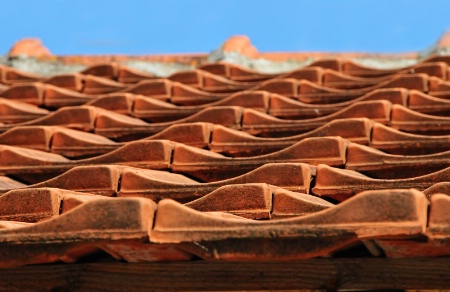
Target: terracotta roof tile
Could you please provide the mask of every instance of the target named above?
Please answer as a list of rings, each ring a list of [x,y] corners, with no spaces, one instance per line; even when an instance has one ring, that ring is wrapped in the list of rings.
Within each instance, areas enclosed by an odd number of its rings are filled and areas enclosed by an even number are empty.
[[[378,101],[366,101],[354,103],[345,108],[327,116],[312,119],[296,120],[290,120],[278,119],[269,115],[252,110],[245,110],[242,122],[242,130],[254,135],[273,137],[279,137],[293,135],[311,131],[325,124],[330,121],[337,119],[352,118],[369,118],[375,121],[383,123],[388,123],[390,120],[390,115],[392,104],[387,101],[380,100]]]
[[[242,260],[299,259],[327,255],[355,242],[360,238],[376,238],[402,236],[416,237],[422,234],[425,230],[427,218],[427,200],[422,193],[415,191],[381,191],[362,193],[350,200],[337,206],[304,217],[264,222],[260,222],[249,220],[220,217],[192,210],[173,201],[165,200],[159,203],[154,229],[150,232],[150,240],[159,243],[200,242],[205,248],[198,255],[204,258],[212,258],[224,260]],[[373,208],[373,204],[386,207],[382,209]],[[403,206],[404,211],[400,212],[395,206]],[[281,248],[281,246],[289,246],[289,249]],[[205,252],[213,249],[216,252]],[[312,234],[321,236],[307,236]],[[255,242],[265,243],[259,245]]]
[[[343,53],[260,53],[246,37],[232,38],[212,54],[145,56],[52,56],[36,41],[19,43],[0,67],[0,267],[60,261],[72,262],[91,254],[103,253],[114,259],[133,262],[174,261],[198,259],[241,261],[269,260],[274,261],[336,256],[354,256],[421,257],[450,256],[447,211],[449,189],[449,129],[450,56],[442,55]],[[34,68],[47,69],[31,73],[20,70],[22,62],[32,62]],[[74,64],[85,64],[81,72],[62,71]],[[36,49],[36,59],[17,54],[28,53],[30,46]],[[446,51],[438,45],[433,52],[440,54]]]
[[[208,182],[226,179],[243,174],[267,163],[282,163],[286,162],[305,163],[316,165],[323,163],[334,166],[341,166],[345,164],[346,160],[345,154],[347,141],[339,137],[321,137],[317,138],[307,138],[299,142],[280,151],[254,157],[229,158],[209,151],[187,146],[181,144],[177,144],[174,149],[173,159],[171,167],[173,171],[187,174],[203,181]]]
[[[356,171],[336,168],[322,164],[317,167],[316,183],[312,191],[316,195],[328,197],[341,201],[349,198],[362,191],[367,190],[402,188],[402,189],[415,188],[419,190],[423,190],[432,186],[433,184],[446,181],[450,168],[446,168],[426,175],[402,179],[377,179],[366,176]]]
[[[143,96],[138,96],[135,98],[133,110],[130,115],[152,122],[165,122],[185,118],[199,112],[201,110],[215,106],[237,106],[254,109],[259,111],[266,112],[269,106],[269,93],[262,91],[252,91],[247,92],[243,91],[232,95],[216,102],[194,106],[177,106],[173,104],[165,102],[155,99]]]
[[[215,125],[212,133],[212,137],[209,148],[212,151],[235,157],[260,155],[269,153],[283,149],[307,138],[314,137],[335,136],[339,136],[353,142],[364,144],[369,144],[371,137],[370,137],[373,121],[365,118],[349,118],[347,119],[336,119],[323,125],[311,131],[301,134],[287,137],[269,138],[257,137],[244,132],[231,129],[221,126]]]
[[[269,114],[278,117],[286,119],[303,119],[314,118],[328,115],[336,112],[350,106],[356,102],[368,101],[385,100],[389,101],[394,104],[399,104],[407,106],[408,96],[408,90],[401,88],[395,89],[376,89],[360,97],[351,100],[338,103],[324,104],[309,104],[279,95],[272,94],[270,97],[270,103]]]
[[[392,179],[416,177],[434,172],[450,166],[450,151],[447,151],[434,154],[411,156],[388,154],[373,148],[353,143],[349,143],[347,147],[347,160],[345,166],[346,169],[354,170],[374,178],[390,178]]]
[[[234,64],[227,63],[223,62],[216,63],[209,63],[198,66],[199,69],[209,72],[216,75],[221,76],[234,81],[255,82],[263,81],[269,79],[276,77],[276,75],[270,74],[265,74]]]
[[[31,82],[35,81],[39,81],[42,77],[40,76],[25,72],[7,66],[1,65],[0,66],[0,83],[9,85],[12,84]]]
[[[441,152],[448,150],[450,145],[450,136],[433,136],[426,132],[422,135],[407,133],[394,129],[378,123],[375,123],[372,130],[370,146],[383,151],[387,153],[405,155],[412,155],[429,154]]]
[[[36,263],[47,263],[57,261],[73,262],[80,256],[90,253],[98,249],[102,242],[109,241],[113,246],[116,241],[136,241],[140,243],[144,239],[148,238],[148,230],[152,223],[154,213],[157,205],[148,200],[136,198],[126,198],[114,199],[100,198],[96,200],[88,201],[73,209],[60,215],[44,221],[16,228],[6,228],[0,229],[0,240],[4,247],[0,255],[2,267]],[[45,241],[45,245],[35,245],[37,243]]]
[[[315,169],[308,165],[300,163],[268,163],[258,168],[243,175],[225,180],[207,183],[201,183],[178,174],[151,170],[141,170],[125,169],[122,176],[121,187],[118,196],[143,196],[157,201],[164,198],[168,198],[183,202],[188,202],[201,197],[224,185],[250,183],[265,183],[283,188],[288,190],[305,193],[309,192],[310,186]]]
[[[48,111],[29,104],[4,98],[0,98],[0,122],[5,124],[14,123],[19,123],[33,120],[42,117],[43,117],[50,113]]]
[[[446,134],[450,133],[450,118],[448,117],[437,116],[420,113],[399,105],[392,105],[391,123],[391,127],[405,132],[420,134]]]

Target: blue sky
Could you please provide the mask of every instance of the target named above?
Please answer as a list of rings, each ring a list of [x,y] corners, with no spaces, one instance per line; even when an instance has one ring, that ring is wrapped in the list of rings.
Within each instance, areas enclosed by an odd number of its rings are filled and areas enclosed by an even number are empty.
[[[311,1],[280,0],[276,1],[252,0],[156,0],[130,0],[126,1],[100,0],[83,1],[79,0],[0,0],[2,11],[1,22],[0,54],[5,54],[16,40],[26,37],[40,37],[53,54],[136,54],[208,52],[216,48],[231,35],[240,34],[248,35],[259,51],[332,51],[401,52],[422,50],[432,45],[450,26],[450,1],[375,0]]]

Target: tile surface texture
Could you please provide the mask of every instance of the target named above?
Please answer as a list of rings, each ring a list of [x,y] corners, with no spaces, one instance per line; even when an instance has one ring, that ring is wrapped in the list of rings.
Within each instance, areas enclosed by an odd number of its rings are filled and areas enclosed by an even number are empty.
[[[450,56],[443,54],[421,55],[417,53],[391,55],[356,53],[263,53],[258,51],[246,36],[234,36],[211,54],[186,54],[151,56],[55,56],[36,38],[15,43],[0,67],[0,269],[49,263],[160,262],[236,261],[243,262],[304,260],[309,258],[428,257],[450,257]],[[440,41],[436,48],[446,47],[447,42]],[[22,64],[34,64],[33,70]],[[56,69],[48,72],[49,63]]]

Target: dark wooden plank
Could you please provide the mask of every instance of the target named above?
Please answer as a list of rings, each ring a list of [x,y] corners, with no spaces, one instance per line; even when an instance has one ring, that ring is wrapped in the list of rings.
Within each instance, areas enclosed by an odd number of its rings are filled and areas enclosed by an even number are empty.
[[[150,263],[129,264],[125,263],[92,263],[39,265],[0,270],[0,291],[50,291],[94,291],[98,290],[119,291],[168,291],[173,290],[182,291],[195,290],[204,291],[273,290],[319,289],[328,290],[351,289],[444,289],[450,287],[450,258],[402,259],[367,258],[363,259],[318,259],[290,262],[281,262],[233,263],[196,261],[192,262]]]

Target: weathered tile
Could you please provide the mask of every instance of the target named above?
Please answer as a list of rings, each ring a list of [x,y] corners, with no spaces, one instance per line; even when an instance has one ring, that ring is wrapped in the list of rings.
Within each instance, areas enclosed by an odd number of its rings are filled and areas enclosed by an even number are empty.
[[[104,243],[120,243],[125,241],[140,242],[148,240],[148,231],[153,222],[153,218],[157,205],[150,200],[138,198],[122,198],[112,199],[104,198],[87,202],[67,212],[53,218],[21,227],[0,229],[0,242],[1,248],[0,257],[1,267],[15,266],[27,264],[48,263],[57,261],[74,262],[79,257],[99,250]]]
[[[231,129],[221,126],[215,125],[212,133],[212,137],[209,148],[212,152],[223,153],[229,156],[236,157],[254,156],[259,155],[266,154],[280,150],[292,145],[304,139],[312,137],[340,136],[352,142],[363,144],[369,144],[373,121],[365,118],[349,118],[347,119],[337,119],[327,123],[311,131],[299,135],[277,138],[268,138],[256,137],[247,133]]]
[[[239,216],[251,219],[270,219],[271,215],[273,190],[268,184],[241,184],[239,185],[228,185],[220,187],[216,190],[196,200],[190,202],[185,205],[193,209],[204,212],[227,212]]]
[[[437,194],[441,194],[450,195],[450,182],[439,182],[441,183],[437,183],[426,189],[422,192],[429,198],[430,198],[434,195]]]
[[[38,183],[54,177],[76,166],[98,165],[105,164],[114,164],[153,169],[169,169],[171,165],[171,160],[174,147],[174,142],[163,140],[157,140],[147,141],[143,140],[128,143],[121,147],[105,154],[90,158],[75,160],[70,160],[60,155],[41,151],[11,146],[0,146],[0,152],[1,156],[0,163],[0,174],[11,175],[15,178],[19,178],[28,183]]]
[[[248,184],[239,184],[223,186],[203,197],[185,204],[187,206],[193,209],[204,212],[227,212],[242,217],[252,219],[277,219],[297,216],[301,216],[324,210],[334,205],[322,199],[309,195],[290,191],[270,185],[258,183],[254,184],[250,183]]]
[[[245,110],[242,122],[242,130],[251,134],[266,137],[282,137],[299,134],[313,130],[325,124],[330,121],[337,119],[354,118],[369,118],[375,121],[383,123],[388,123],[390,120],[390,114],[392,105],[389,101],[380,100],[378,101],[367,101],[354,103],[346,108],[327,116],[313,119],[297,120],[290,120],[278,119],[269,115],[251,110]]]
[[[445,194],[434,194],[430,199],[430,206],[426,236],[422,240],[414,241],[405,241],[380,240],[376,242],[382,249],[387,256],[399,258],[406,257],[429,257],[446,256],[450,255],[449,217],[448,213],[448,209],[450,206],[449,196]]]
[[[74,167],[60,175],[46,181],[28,186],[31,188],[57,188],[85,193],[89,193],[107,196],[115,196],[119,189],[119,184],[124,166],[114,165],[94,165],[90,166],[80,166]]]
[[[173,81],[182,83],[189,86],[209,92],[223,93],[230,92],[234,92],[247,89],[253,86],[254,83],[238,82],[230,80],[221,76],[216,75],[206,71],[197,69],[195,70],[187,71],[183,71],[177,72],[168,77],[168,79]]]
[[[273,191],[271,219],[277,219],[293,217],[303,216],[315,213],[329,208],[334,206],[334,204],[320,198],[311,195],[295,192],[289,191],[282,188],[275,188]]]
[[[322,117],[336,112],[350,106],[356,102],[369,101],[386,100],[392,103],[407,106],[408,90],[399,88],[397,89],[376,89],[362,96],[349,101],[330,104],[308,104],[297,100],[274,94],[271,95],[270,102],[269,114],[273,116],[288,119],[304,119]]]
[[[104,110],[98,112],[96,120],[96,126],[95,133],[102,135],[109,138],[117,139],[124,141],[134,140],[140,138],[144,138],[157,133],[165,129],[174,124],[200,122],[205,122],[217,124],[232,128],[239,129],[241,128],[241,121],[244,108],[228,106],[226,107],[216,107],[206,108],[195,114],[183,119],[164,123],[147,123],[139,119],[134,118],[118,114]]]
[[[118,113],[127,115],[131,115],[136,97],[139,96],[129,93],[110,93],[110,94],[98,96],[85,104],[89,105],[104,109]]]
[[[159,203],[154,226],[150,234],[150,241],[160,243],[181,243],[201,257],[207,259],[236,260],[286,260],[301,259],[320,256],[326,256],[353,244],[361,239],[382,238],[417,238],[424,233],[427,221],[427,200],[423,194],[414,190],[391,190],[383,191],[364,192],[344,203],[313,214],[290,219],[267,221],[259,221],[244,219],[226,218],[196,211],[171,200],[164,200]]]
[[[87,103],[93,99],[93,97],[79,92],[47,84],[45,84],[44,91],[43,101],[42,106],[53,109],[58,108],[65,106],[72,106],[81,105]]]
[[[234,64],[220,62],[222,63],[211,63],[202,65],[198,67],[199,69],[221,76],[225,77],[231,80],[238,81],[244,81],[248,82],[248,81],[252,82],[261,81],[273,78],[275,76],[271,74],[264,74],[260,72],[256,71]]]
[[[156,79],[154,80],[145,80],[138,82],[138,83],[123,90],[123,92],[145,95],[146,96],[150,96],[154,98],[166,101],[170,100],[172,87],[172,82],[166,79]]]
[[[428,91],[428,82],[429,78],[427,74],[399,74],[387,80],[372,87],[371,90],[377,88],[403,88],[411,90]],[[365,88],[366,91],[370,88]]]
[[[430,87],[428,93],[433,96],[443,98],[450,98],[450,82],[446,80],[444,80],[440,78],[434,77],[430,77],[429,86]]]
[[[274,79],[263,82],[256,86],[250,89],[253,90],[262,90],[274,93],[293,98],[297,97],[299,93],[298,88],[300,83],[297,79],[291,78],[287,78],[285,79]]]
[[[104,154],[119,147],[121,145],[102,136],[80,131],[72,130],[67,128],[55,126],[19,126],[10,129],[0,135],[0,143],[6,145],[15,146],[55,153],[71,158],[79,158],[96,155]]]
[[[182,119],[192,115],[203,109],[203,107],[193,106],[177,106],[171,103],[162,101],[151,97],[143,96],[137,96],[134,103],[134,106],[131,113],[134,117],[140,118],[149,122],[157,123],[174,121],[175,120]]]
[[[94,107],[88,106],[77,106],[75,107],[65,107],[58,110],[50,113],[45,116],[19,124],[21,126],[54,126],[56,125],[84,131],[93,131],[98,110],[98,109]],[[9,127],[10,128],[17,125],[15,124],[10,124]],[[8,129],[7,126],[4,130]]]
[[[379,77],[383,76],[388,77],[392,76],[392,74],[401,73],[405,74],[424,73],[430,76],[434,76],[442,78],[442,74],[446,67],[446,63],[437,61],[438,62],[434,62],[424,61],[423,63],[419,63],[409,67],[397,69],[377,69],[364,66],[351,61],[343,62],[342,71],[343,72],[350,75],[368,78],[371,77]]]
[[[427,94],[416,90],[411,90],[409,95],[408,102],[408,108],[417,112],[434,115],[439,115],[448,116],[450,113],[450,100],[436,97]]]
[[[151,122],[165,122],[185,118],[198,112],[204,109],[219,106],[237,106],[254,109],[259,111],[266,112],[269,105],[269,93],[262,91],[244,91],[232,95],[219,101],[202,105],[194,106],[177,106],[173,104],[160,101],[149,97],[141,96],[136,97],[132,114],[133,116],[141,118]]]
[[[336,89],[323,86],[306,80],[302,80],[299,85],[298,94],[296,98],[300,101],[305,103],[320,104],[335,103],[349,101],[362,96],[368,92],[366,91],[355,91]]]
[[[84,79],[84,75],[79,73],[70,73],[68,74],[64,74],[56,75],[52,76],[46,80],[45,79],[45,83],[53,85],[62,88],[68,89],[74,91],[82,92],[84,87],[83,81]]]
[[[376,89],[389,88],[397,88],[414,89],[422,91],[428,91],[428,76],[424,74],[406,74],[393,77],[393,78],[379,83],[371,87],[366,87],[361,89],[347,90],[330,88],[309,82],[304,80],[300,84],[299,94],[297,98],[301,101],[307,103],[314,103],[318,104],[329,103],[334,103],[348,101],[362,96],[367,93]]]
[[[178,82],[172,82],[172,88],[170,102],[181,105],[185,106],[198,105],[209,103],[221,100],[229,96],[229,93],[218,93],[208,92],[191,87]]]
[[[228,93],[209,93],[183,84],[178,82],[171,81],[167,79],[156,79],[152,80],[143,80],[121,91],[124,92],[138,94],[151,97],[165,101],[169,101],[175,104],[184,105],[198,105],[218,101],[228,96]]]
[[[341,71],[344,63],[342,59],[341,58],[337,58],[329,57],[331,58],[323,57],[325,58],[320,58],[312,62],[309,66],[314,67],[321,67],[325,69],[330,69],[338,71]]]
[[[152,125],[145,122],[139,119],[125,115],[102,109],[91,107],[96,109],[95,124],[94,132],[105,137],[122,141],[128,141],[146,137],[151,134],[156,133],[167,127],[165,124],[161,125],[160,124]]]
[[[364,78],[348,75],[344,73],[333,70],[327,69],[329,70],[325,70],[323,80],[323,85],[331,88],[351,90],[352,89],[364,89],[365,87],[369,87],[374,86],[391,78],[390,76],[388,77]]]
[[[4,98],[0,98],[0,122],[9,124],[25,122],[33,120],[45,116],[50,113],[47,110],[36,107],[36,106],[21,102]]]
[[[2,65],[0,65],[0,83],[9,85],[11,84],[24,83],[38,81],[42,79],[42,76],[37,75],[19,70],[15,68]]]
[[[353,196],[362,191],[369,190],[398,189],[402,189],[415,188],[419,190],[423,190],[439,182],[443,182],[448,180],[448,176],[450,172],[450,167],[433,173],[417,177],[404,179],[373,179],[358,172],[346,169],[340,169],[321,164],[317,168],[316,181],[312,193],[320,196],[333,198],[339,201],[345,200]]]
[[[347,150],[347,160],[345,166],[346,169],[354,170],[367,175],[373,178],[398,179],[415,177],[435,172],[450,166],[450,151],[443,152],[434,154],[409,156],[388,154],[370,147],[353,143],[349,143]]]
[[[446,76],[446,72],[448,68],[448,65],[444,62],[422,62],[424,63],[419,63],[414,66],[410,70],[406,69],[411,73],[422,73],[426,74],[430,76],[437,77],[443,79],[447,79]]]
[[[309,66],[311,67],[306,67],[298,69],[288,72],[284,74],[280,74],[280,75],[276,77],[279,79],[284,79],[291,78],[299,80],[307,80],[314,83],[321,84],[323,79],[324,69],[320,67],[316,66]]]
[[[98,64],[91,66],[80,72],[81,73],[85,75],[91,75],[95,76],[109,79],[118,81],[117,80],[118,74],[118,72],[120,65],[114,62],[109,63],[99,64]]]
[[[370,145],[373,148],[381,150],[387,153],[405,155],[416,155],[438,153],[450,149],[450,136],[442,136],[420,135],[402,132],[378,123],[374,123],[372,130],[372,135]]]
[[[57,216],[61,213],[64,213],[84,202],[98,198],[99,197],[64,190],[49,188],[33,188],[31,189],[18,189],[9,191],[0,197],[0,220],[27,222],[38,222]],[[67,198],[68,203],[64,202]]]
[[[12,146],[1,145],[0,148],[0,174],[5,175],[12,175],[21,179],[26,182],[33,183],[47,178],[57,173],[60,166],[70,163],[70,160],[64,157],[59,155],[36,150],[29,149]]]
[[[121,83],[128,84],[134,84],[139,82],[143,80],[147,80],[156,79],[157,77],[153,74],[133,69],[129,67],[121,66],[119,66],[117,74],[117,81]]]
[[[82,92],[89,95],[104,94],[118,91],[127,88],[127,85],[108,79],[91,75],[84,75],[84,84]]]
[[[346,61],[342,63],[342,72],[349,75],[359,77],[369,78],[373,77],[377,77],[388,76],[396,73],[399,71],[396,69],[380,69],[376,68],[368,67],[356,62],[352,61]]]
[[[84,158],[104,154],[116,149],[122,145],[102,136],[90,133],[59,127],[53,127],[54,131],[51,142],[51,152],[62,155],[69,158],[76,159]]]
[[[1,93],[1,97],[9,99],[14,101],[18,101],[34,105],[39,105],[43,104],[45,87],[44,83],[36,82],[31,83],[20,84],[14,84],[6,90]]]
[[[19,188],[27,186],[26,185],[20,182],[14,180],[8,177],[4,176],[0,176],[0,194],[1,194],[12,189]]]
[[[73,168],[73,166],[108,164],[115,164],[136,167],[154,169],[168,169],[171,165],[172,154],[176,143],[166,140],[142,140],[130,142],[117,149],[105,154],[91,158],[70,161]]]
[[[305,164],[299,163],[271,163],[262,166],[253,171],[231,179],[209,183],[200,183],[181,175],[165,172],[153,170],[124,169],[121,182],[121,187],[118,196],[142,196],[158,201],[164,198],[170,198],[182,202],[188,202],[201,197],[213,191],[222,186],[233,184],[264,183],[273,185],[296,192],[308,193],[310,188],[312,177],[315,173],[315,168]]]
[[[391,127],[399,130],[412,133],[425,134],[450,134],[450,118],[446,117],[430,115],[419,113],[399,105],[393,105],[392,108],[391,123]]]
[[[22,147],[27,148],[44,151],[51,151],[51,143],[53,135],[54,135],[55,127],[49,126],[21,126],[19,127],[14,127],[1,134],[0,135],[0,144]]]
[[[348,141],[339,137],[319,137],[315,138],[307,138],[289,147],[274,153],[253,157],[230,158],[216,153],[180,144],[175,145],[171,169],[175,172],[187,174],[200,180],[206,182],[216,181],[230,178],[236,176],[241,175],[267,163],[282,163],[286,162],[305,163],[316,165],[323,163],[334,166],[344,166],[346,159],[346,146]]]
[[[144,139],[149,140],[153,140],[157,139],[170,140],[176,142],[182,143],[186,145],[201,148],[206,148],[209,146],[211,139],[211,134],[213,130],[214,125],[210,123],[198,122],[192,123],[186,123],[176,124],[172,125],[158,133],[147,138]]]
[[[53,76],[45,81],[45,83],[57,86],[63,88],[88,94],[103,94],[117,91],[125,89],[127,86],[118,82],[108,79],[91,75],[87,75],[79,73],[73,73],[69,74],[65,74],[57,75]]]

